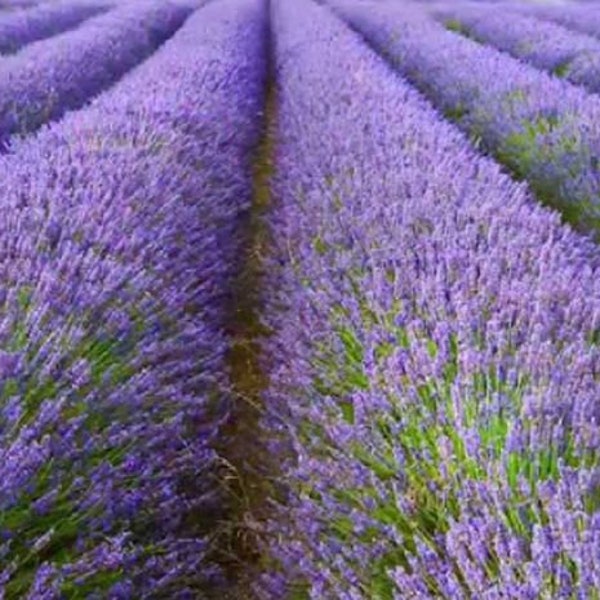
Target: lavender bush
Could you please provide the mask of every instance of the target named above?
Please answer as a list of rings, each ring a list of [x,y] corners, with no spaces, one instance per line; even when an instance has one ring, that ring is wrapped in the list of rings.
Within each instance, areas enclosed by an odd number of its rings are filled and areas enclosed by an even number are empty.
[[[62,32],[75,27],[87,19],[105,10],[100,2],[98,5],[81,3],[75,3],[68,1],[48,4],[7,14],[0,17],[0,52],[5,53],[15,52],[29,43],[56,35]]]
[[[516,57],[524,60],[536,67],[547,70],[576,84],[582,85],[594,93],[600,91],[600,40],[584,34],[573,33],[561,26],[497,6],[486,8],[460,5],[444,7],[438,14],[448,28],[454,29],[480,42],[489,44]]]
[[[0,225],[0,550],[0,596],[4,598],[199,598],[216,575],[207,561],[210,539],[207,534],[220,515],[221,500],[215,480],[215,456],[210,446],[229,407],[223,388],[227,339],[223,328],[239,239],[236,224],[250,202],[251,153],[258,137],[265,75],[264,54],[265,11],[262,0],[225,0],[204,7],[151,59],[89,107],[19,143],[0,162],[4,176],[0,201],[4,212]],[[173,14],[166,8],[150,12],[156,16]]]
[[[520,176],[528,180],[540,199],[559,208],[568,220],[582,229],[597,233],[600,226],[600,171],[597,164],[600,159],[600,99],[569,83],[539,71],[494,49],[479,44],[447,30],[427,16],[419,8],[369,3],[356,4],[342,0],[332,0],[332,5],[405,75],[442,110]]]
[[[264,426],[273,440],[273,451],[290,458],[281,466],[287,493],[270,525],[267,543],[275,561],[258,590],[265,599],[513,599],[596,598],[600,595],[600,500],[598,379],[600,375],[600,252],[591,242],[560,223],[559,215],[536,204],[523,185],[514,183],[491,161],[478,155],[464,138],[327,10],[306,0],[278,0],[273,7],[278,108],[277,173],[273,190],[276,207],[270,223],[276,244],[271,265],[272,288],[264,316],[275,333],[267,348],[272,380],[265,400],[270,410]]]
[[[0,60],[0,147],[5,147],[10,135],[30,133],[48,121],[60,118],[67,110],[81,107],[95,95],[114,83],[129,70],[146,58],[162,43],[178,29],[191,12],[191,8],[167,2],[128,2],[122,7],[91,19],[77,29],[44,41],[33,43],[17,54]]]

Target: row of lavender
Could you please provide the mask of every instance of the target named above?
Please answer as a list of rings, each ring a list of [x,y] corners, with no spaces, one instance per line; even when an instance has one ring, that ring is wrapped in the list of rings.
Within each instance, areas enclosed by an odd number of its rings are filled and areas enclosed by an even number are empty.
[[[532,4],[515,3],[511,7],[523,13],[533,15],[541,19],[556,23],[576,31],[597,37],[600,31],[600,11],[598,6],[579,6],[575,4],[568,4],[557,6],[530,3]]]
[[[341,0],[332,0],[331,5],[404,75],[462,128],[480,141],[519,176],[526,178],[540,199],[560,209],[568,220],[581,228],[597,232],[600,225],[600,168],[600,99],[579,87],[540,71],[493,48],[481,45],[445,29],[417,6],[388,3],[357,3]]]
[[[259,134],[265,79],[264,43],[265,11],[263,0],[223,0],[200,9],[157,54],[86,109],[69,113],[62,121],[15,145],[0,160],[2,174],[0,244],[0,590],[1,598],[198,598],[217,574],[207,561],[210,529],[222,514],[211,441],[228,412],[225,360],[228,345],[224,327],[240,238],[237,225],[251,198],[251,154]],[[159,38],[176,20],[170,8],[140,8],[124,9],[153,17]],[[137,31],[124,35],[132,23],[113,22],[123,40],[115,40],[117,57],[127,53],[123,45],[136,43]],[[101,42],[101,29],[87,44]]]
[[[71,0],[34,7],[0,16],[0,53],[13,53],[29,43],[53,36],[75,27],[90,17],[106,9],[103,3],[96,4],[76,2]]]
[[[34,7],[37,3],[37,0],[0,0],[0,11],[10,11]]]
[[[33,43],[14,55],[0,58],[0,146],[4,149],[11,135],[30,133],[48,121],[60,118],[66,111],[79,108],[91,98],[117,81],[128,71],[150,55],[179,28],[192,11],[182,3],[152,1],[148,2],[131,2],[88,20],[82,26],[49,39]]]
[[[512,182],[493,161],[478,155],[466,139],[327,9],[307,0],[278,0],[273,4],[278,110],[274,209],[270,222],[275,243],[265,318],[275,333],[265,346],[271,381],[265,400],[270,410],[263,423],[277,453],[284,458],[281,476],[288,497],[270,524],[268,547],[274,562],[258,591],[265,598],[364,599],[591,599],[600,597],[600,407],[597,400],[600,371],[600,253],[597,246],[560,223],[559,215],[538,205],[522,185]],[[472,56],[471,49],[444,48],[434,63],[423,58],[435,49],[425,25],[420,30],[403,29],[401,39],[412,46],[409,61],[448,81],[459,58]]]
[[[534,66],[549,71],[574,83],[585,87],[594,92],[600,92],[600,40],[591,36],[574,32],[560,25],[537,18],[532,15],[522,14],[508,6],[459,5],[445,5],[440,9],[435,10],[437,16],[443,20],[447,27],[457,30],[483,43],[489,44],[518,58],[525,60]],[[600,28],[595,34],[600,35]]]

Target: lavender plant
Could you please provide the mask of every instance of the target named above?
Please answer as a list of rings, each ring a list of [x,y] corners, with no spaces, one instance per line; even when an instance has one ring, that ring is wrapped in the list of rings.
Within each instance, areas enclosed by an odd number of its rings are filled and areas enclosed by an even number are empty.
[[[273,438],[273,450],[288,458],[282,468],[287,493],[270,523],[268,545],[276,565],[268,569],[259,591],[264,599],[352,599],[597,598],[600,594],[599,418],[600,253],[594,244],[560,223],[559,215],[537,205],[523,185],[511,181],[494,162],[477,154],[469,142],[327,10],[307,0],[279,0],[273,7],[278,108],[277,173],[273,192],[277,206],[270,223],[277,246],[272,257],[273,286],[264,317],[276,334],[266,347],[272,367],[264,427]]]
[[[203,7],[155,56],[86,109],[68,114],[62,121],[15,145],[11,153],[0,158],[4,178],[0,200],[4,214],[0,227],[0,594],[4,598],[199,598],[219,574],[208,561],[211,529],[221,515],[222,501],[211,444],[229,410],[224,359],[228,344],[224,325],[240,238],[237,223],[249,204],[252,150],[259,134],[257,118],[264,91],[264,7],[261,0],[226,0]]]
[[[600,91],[600,41],[588,35],[575,33],[559,25],[496,6],[488,7],[467,5],[445,6],[435,12],[448,28],[457,29],[472,39],[489,44],[516,57],[524,60],[536,67],[547,70],[576,84],[584,86],[594,93]]]
[[[151,1],[130,3],[89,20],[79,28],[50,39],[31,44],[15,55],[0,60],[0,148],[5,148],[10,135],[30,133],[49,121],[60,118],[67,110],[80,108],[95,95],[113,84],[128,71],[150,55],[162,43],[178,29],[191,12],[191,8],[176,4]]]
[[[560,209],[567,220],[582,229],[598,235],[599,217],[600,172],[597,167],[600,154],[600,132],[597,125],[600,112],[600,99],[567,82],[539,71],[492,48],[478,44],[444,28],[427,16],[417,7],[370,3],[356,4],[342,0],[332,0],[331,4],[382,53],[390,60],[397,69],[430,98],[432,102],[520,177],[526,178],[541,200]]]
[[[87,19],[105,10],[102,3],[97,4],[87,3],[61,2],[57,3],[44,5],[6,14],[0,17],[0,53],[13,53],[29,43],[53,36],[75,27]]]

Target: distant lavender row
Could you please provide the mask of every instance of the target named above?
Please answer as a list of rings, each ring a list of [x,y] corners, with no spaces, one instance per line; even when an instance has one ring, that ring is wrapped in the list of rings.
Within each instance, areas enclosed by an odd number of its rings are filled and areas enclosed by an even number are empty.
[[[600,348],[600,252],[594,244],[560,224],[558,214],[541,207],[490,160],[479,156],[461,135],[324,8],[306,0],[280,0],[273,5],[278,106],[277,173],[273,189],[275,208],[270,224],[277,247],[271,266],[272,286],[265,318],[276,334],[266,345],[271,382],[266,401],[270,411],[264,425],[276,439],[272,451],[291,458],[281,466],[289,498],[273,516],[267,545],[278,563],[264,578],[260,596],[270,599],[482,599],[595,598],[600,591],[599,408]]]
[[[0,60],[0,145],[6,145],[9,135],[30,133],[47,122],[61,117],[67,110],[79,108],[92,97],[115,82],[129,70],[146,58],[162,43],[178,29],[191,12],[190,8],[166,2],[144,2],[128,2],[122,7],[91,19],[79,28],[50,39],[32,44],[16,55]]]
[[[526,14],[530,14],[542,19],[557,23],[573,30],[588,34],[596,37],[600,37],[600,7],[594,4],[585,6],[569,3],[562,4],[558,6],[533,3],[522,3],[516,2],[510,6]]]
[[[223,328],[229,287],[238,265],[231,261],[240,237],[235,224],[251,198],[251,153],[258,135],[265,75],[264,46],[265,11],[262,0],[221,0],[201,9],[157,55],[89,108],[74,112],[1,158],[0,285],[0,596],[8,599],[111,598],[200,598],[216,572],[207,564],[205,535],[222,515],[222,500],[214,478],[215,457],[209,447],[229,406],[222,389],[227,341]]]
[[[545,69],[576,84],[582,85],[594,92],[600,92],[600,40],[587,35],[575,33],[556,24],[539,20],[532,16],[521,15],[504,7],[489,7],[483,8],[460,5],[448,5],[436,13],[444,20],[447,27],[458,30],[479,41],[490,44],[519,58],[527,61],[537,68]]]
[[[541,200],[559,208],[569,221],[600,236],[600,99],[569,83],[551,76],[489,47],[481,45],[445,29],[416,6],[349,2],[343,0],[331,0],[331,4],[383,54],[391,61],[393,65],[463,129],[482,141],[485,147],[517,174],[527,179]]]
[[[97,5],[79,3],[67,0],[63,2],[47,4],[37,7],[10,13],[6,15],[0,15],[0,52],[5,53],[14,52],[29,43],[52,36],[74,27],[90,17],[104,10],[101,2]]]
[[[38,4],[38,0],[0,0],[0,9],[1,11],[29,8]]]

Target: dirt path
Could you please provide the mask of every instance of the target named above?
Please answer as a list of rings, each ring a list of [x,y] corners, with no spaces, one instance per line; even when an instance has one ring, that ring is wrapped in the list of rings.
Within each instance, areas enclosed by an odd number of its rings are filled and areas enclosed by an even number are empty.
[[[228,512],[230,517],[221,529],[218,554],[228,580],[233,582],[231,588],[220,590],[209,597],[221,600],[252,600],[251,582],[258,572],[261,558],[258,548],[260,536],[260,524],[266,517],[266,500],[270,494],[268,477],[265,477],[265,469],[272,461],[262,443],[260,428],[262,409],[261,395],[267,384],[267,377],[262,371],[260,361],[261,339],[269,333],[260,322],[260,295],[264,257],[269,245],[269,231],[264,217],[270,206],[270,181],[273,171],[271,160],[274,146],[275,98],[275,87],[270,73],[267,89],[263,136],[256,153],[253,169],[253,204],[245,222],[241,226],[246,233],[244,268],[240,274],[235,289],[231,328],[233,343],[228,359],[231,373],[232,392],[236,402],[231,419],[223,431],[221,447],[217,449],[223,458],[225,484],[231,504]],[[269,54],[273,50],[268,43]]]

